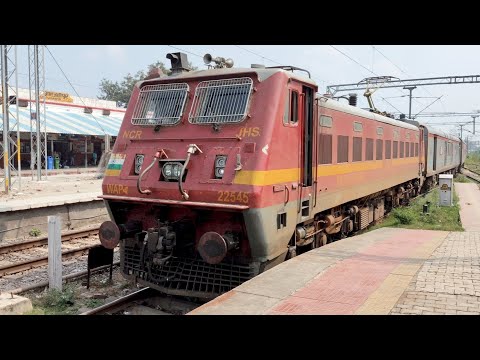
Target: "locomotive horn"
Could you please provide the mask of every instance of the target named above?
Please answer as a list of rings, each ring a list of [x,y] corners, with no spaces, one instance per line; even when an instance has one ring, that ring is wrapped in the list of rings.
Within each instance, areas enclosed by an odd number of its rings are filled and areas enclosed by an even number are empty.
[[[205,64],[205,65],[209,65],[211,62],[213,58],[212,58],[211,54],[208,54],[208,53],[204,55],[203,60]]]
[[[227,67],[225,68],[230,68],[232,67],[234,63],[232,59],[226,59],[222,57],[215,57],[215,58],[210,54],[208,53],[204,55],[203,60],[205,64],[205,65],[209,65],[212,61],[216,63],[215,69],[216,68],[222,68]]]
[[[225,60],[225,64],[227,68],[229,68],[233,67],[234,63],[232,59],[230,58],[229,58]]]

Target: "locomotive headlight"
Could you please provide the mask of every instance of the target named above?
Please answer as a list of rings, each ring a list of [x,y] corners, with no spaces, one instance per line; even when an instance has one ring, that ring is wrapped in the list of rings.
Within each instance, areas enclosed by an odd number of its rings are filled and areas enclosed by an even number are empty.
[[[217,155],[215,161],[215,178],[220,179],[222,179],[224,174],[224,169],[226,164],[227,156],[223,155]]]
[[[139,176],[140,172],[144,159],[144,155],[142,154],[137,154],[135,157],[135,166],[134,173]]]
[[[171,177],[172,175],[172,165],[170,164],[165,164],[163,168],[163,172],[165,177]]]
[[[174,164],[172,167],[172,172],[173,172],[172,176],[176,178],[179,178],[181,171],[181,165],[179,164]]]
[[[163,175],[166,180],[178,180],[180,176],[182,169],[182,164],[178,162],[168,162],[163,165],[162,171]]]

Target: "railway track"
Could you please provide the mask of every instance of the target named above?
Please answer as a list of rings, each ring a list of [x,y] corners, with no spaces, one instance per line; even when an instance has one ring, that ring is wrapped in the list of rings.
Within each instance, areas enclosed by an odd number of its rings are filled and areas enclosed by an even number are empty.
[[[45,236],[35,239],[3,245],[0,246],[0,254],[5,254],[10,252],[19,251],[35,247],[43,246],[48,245],[48,237]],[[61,241],[64,242],[72,240],[77,239],[98,235],[99,227],[89,229],[76,231],[71,231],[67,232],[61,236]]]
[[[48,256],[38,256],[26,260],[13,262],[13,263],[0,266],[0,277],[32,269],[41,266],[48,265]],[[48,237],[42,237],[42,238],[0,246],[0,254],[5,254],[9,255],[26,250],[43,246],[48,245]],[[62,235],[61,242],[66,242],[80,239],[96,235],[98,235],[98,228],[69,232]],[[99,244],[97,243],[94,244],[86,245],[72,249],[69,249],[62,252],[62,260],[83,255],[87,253],[89,249]]]
[[[153,289],[146,287],[108,303],[80,314],[81,315],[183,315],[201,305],[201,304],[172,296],[165,295]]]
[[[461,172],[463,175],[477,183],[480,183],[480,173],[479,173],[468,168],[464,168]]]

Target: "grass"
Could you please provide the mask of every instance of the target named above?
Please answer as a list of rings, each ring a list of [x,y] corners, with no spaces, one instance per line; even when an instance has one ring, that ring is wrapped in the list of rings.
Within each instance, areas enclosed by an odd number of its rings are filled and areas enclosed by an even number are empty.
[[[73,314],[77,313],[79,307],[75,303],[75,293],[73,287],[66,286],[64,287],[63,291],[52,289],[46,291],[40,296],[32,299],[33,310],[28,314],[34,315],[38,315],[42,314],[47,315]]]
[[[465,176],[466,175],[461,174],[457,174],[457,175],[454,180],[454,182],[459,183],[472,183],[474,182]]]
[[[85,306],[89,308],[95,308],[100,306],[104,304],[106,302],[102,299],[89,299],[85,302]]]
[[[477,152],[468,154],[465,160],[465,167],[466,167],[474,171],[480,171],[480,152]]]
[[[382,222],[372,227],[371,230],[386,227],[398,227],[412,229],[437,230],[450,231],[464,231],[460,221],[460,207],[458,203],[458,196],[454,192],[454,203],[452,207],[444,206],[439,206],[439,199],[440,193],[438,189],[434,189],[433,191],[424,196],[420,197],[415,200],[408,206],[400,207],[393,209],[391,213],[384,218]],[[429,202],[429,208],[428,213],[423,214],[423,205]]]
[[[36,228],[32,228],[29,233],[30,236],[35,237],[41,235],[41,230],[40,230]]]

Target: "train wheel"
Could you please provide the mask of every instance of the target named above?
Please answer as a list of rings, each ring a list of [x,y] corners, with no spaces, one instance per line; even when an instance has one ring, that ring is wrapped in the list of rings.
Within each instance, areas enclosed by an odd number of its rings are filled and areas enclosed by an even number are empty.
[[[290,259],[296,256],[297,255],[296,252],[296,247],[294,246],[289,246],[288,251],[286,256],[286,260]]]
[[[323,234],[325,235],[322,237],[322,246],[326,245],[328,243],[328,239],[327,235]]]

